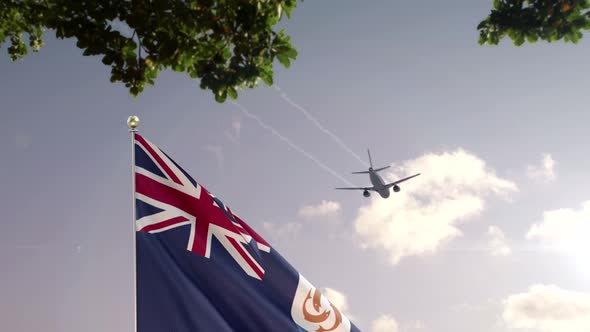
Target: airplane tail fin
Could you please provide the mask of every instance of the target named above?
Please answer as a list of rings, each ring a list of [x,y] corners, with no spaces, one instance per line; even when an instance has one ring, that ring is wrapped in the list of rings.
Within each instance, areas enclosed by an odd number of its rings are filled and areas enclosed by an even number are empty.
[[[368,148],[367,150],[370,163],[370,170],[374,169],[373,168],[371,157],[370,151]],[[369,171],[360,171],[356,172],[352,172],[352,174],[368,174],[371,172]]]
[[[370,163],[370,169],[368,170],[372,170],[375,172],[378,172],[386,169],[392,166],[387,166],[376,169],[373,170],[372,158],[371,159],[370,149],[367,149],[367,151]],[[352,172],[352,174],[368,174],[371,172],[369,171],[360,171],[356,172]]]

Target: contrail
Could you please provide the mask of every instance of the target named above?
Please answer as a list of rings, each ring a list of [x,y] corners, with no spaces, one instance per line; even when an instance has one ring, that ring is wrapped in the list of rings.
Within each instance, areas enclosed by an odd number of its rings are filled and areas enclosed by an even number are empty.
[[[236,106],[248,117],[256,121],[260,126],[269,131],[274,135],[285,142],[291,147],[297,151],[304,155],[315,163],[322,168],[327,171],[340,180],[350,186],[355,186],[347,180],[342,176],[332,169],[320,161],[312,155],[296,144],[292,142],[287,138],[281,134],[276,130],[262,121],[259,117],[249,112],[245,107],[238,103],[231,101]]]
[[[369,165],[345,144],[340,138],[320,124],[318,120],[313,116],[304,108],[293,101],[288,96],[280,87],[276,86],[275,85],[275,89],[285,101],[298,110],[320,130],[331,138],[342,148],[355,158],[361,163],[367,167],[369,167]]]

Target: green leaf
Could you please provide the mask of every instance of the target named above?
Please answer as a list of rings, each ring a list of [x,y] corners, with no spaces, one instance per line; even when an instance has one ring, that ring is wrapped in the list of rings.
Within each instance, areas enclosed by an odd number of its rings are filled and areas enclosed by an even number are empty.
[[[227,91],[230,98],[236,100],[238,96],[236,89],[233,87],[228,87]]]
[[[128,41],[122,50],[123,57],[126,61],[130,62],[134,61],[137,57],[136,53],[137,45],[136,43],[132,41]]]
[[[290,66],[290,61],[288,57],[284,54],[277,54],[277,58],[280,63],[286,68],[289,68]]]
[[[534,33],[530,33],[526,35],[526,38],[527,42],[532,43],[538,42],[537,41],[539,37]]]
[[[220,103],[224,103],[227,98],[227,91],[223,91],[223,92],[215,94],[215,100]]]
[[[273,77],[272,68],[267,69],[269,70],[262,70],[260,73],[260,77],[263,81],[263,82],[269,86],[271,86],[273,83]]]

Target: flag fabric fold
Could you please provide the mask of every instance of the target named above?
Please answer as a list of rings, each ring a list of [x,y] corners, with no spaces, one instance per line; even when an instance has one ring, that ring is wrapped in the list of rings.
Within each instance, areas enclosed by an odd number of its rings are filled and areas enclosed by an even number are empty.
[[[201,331],[308,332],[358,332],[358,328],[316,288],[300,274],[267,242],[220,200],[199,184],[164,152],[139,134],[134,133],[135,165],[134,170],[135,184],[137,283],[137,332],[196,332]]]

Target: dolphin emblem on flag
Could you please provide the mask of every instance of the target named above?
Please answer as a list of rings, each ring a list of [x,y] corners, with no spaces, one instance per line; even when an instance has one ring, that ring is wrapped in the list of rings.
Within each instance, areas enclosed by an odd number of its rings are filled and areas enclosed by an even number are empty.
[[[294,321],[300,326],[307,331],[314,332],[351,332],[351,321],[335,306],[315,287],[300,274],[298,286],[291,308],[291,314]]]
[[[334,331],[342,322],[342,315],[338,309],[331,303],[330,304],[331,310],[325,309],[319,314],[315,315],[309,312],[306,307],[309,300],[312,299],[312,290],[310,290],[306,298],[303,303],[302,309],[305,320],[314,323],[318,323],[319,327],[315,332],[325,332]],[[322,295],[319,290],[315,289],[312,302],[315,312],[320,312],[323,308],[321,303]],[[332,313],[334,313],[335,317],[334,323],[330,328],[326,328],[320,325],[329,319]]]

